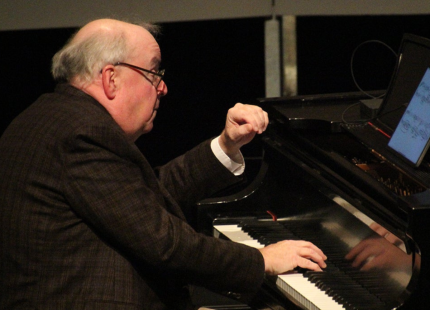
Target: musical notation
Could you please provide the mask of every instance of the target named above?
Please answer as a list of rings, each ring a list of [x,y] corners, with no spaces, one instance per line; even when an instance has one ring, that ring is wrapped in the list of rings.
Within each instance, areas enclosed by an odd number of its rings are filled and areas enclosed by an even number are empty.
[[[429,140],[430,128],[430,70],[428,68],[413,96],[410,103],[403,116],[400,122],[400,130],[405,134],[409,132],[409,136],[413,139],[420,139],[425,141]]]
[[[407,110],[402,118],[400,122],[401,126],[400,125],[400,130],[405,134],[409,132],[412,139],[420,139],[424,141],[428,140],[430,136],[430,122],[424,119],[418,115],[412,112]]]
[[[417,99],[422,104],[430,104],[430,86],[427,81],[423,78],[423,79],[419,85],[418,88],[415,93],[413,99]]]
[[[396,129],[391,138],[388,145],[399,153],[405,156],[410,161],[414,163],[418,163],[426,149],[428,141],[430,140],[430,69],[427,69],[412,98]]]

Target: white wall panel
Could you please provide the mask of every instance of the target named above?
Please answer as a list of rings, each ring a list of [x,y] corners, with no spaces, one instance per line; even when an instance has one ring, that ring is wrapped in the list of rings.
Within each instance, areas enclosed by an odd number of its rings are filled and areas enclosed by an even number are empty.
[[[272,16],[272,0],[120,0],[92,0],[0,0],[0,30],[75,27],[80,26],[92,19],[103,17],[134,18],[155,22],[184,21],[233,18],[257,17]],[[280,15],[357,15],[370,14],[374,15],[397,14],[407,15],[412,14],[430,14],[430,1],[426,0],[275,0],[275,14]]]

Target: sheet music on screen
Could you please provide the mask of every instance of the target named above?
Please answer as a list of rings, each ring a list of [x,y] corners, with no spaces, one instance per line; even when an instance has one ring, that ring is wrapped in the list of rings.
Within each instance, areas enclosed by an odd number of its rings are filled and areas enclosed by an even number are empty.
[[[430,138],[430,70],[428,67],[410,102],[395,130],[388,144],[388,146],[403,156],[403,157],[416,166],[419,166],[429,146]]]

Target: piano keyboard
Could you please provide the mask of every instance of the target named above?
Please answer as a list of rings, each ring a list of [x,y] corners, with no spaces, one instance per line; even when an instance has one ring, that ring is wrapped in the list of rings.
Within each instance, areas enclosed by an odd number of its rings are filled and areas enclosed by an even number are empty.
[[[276,283],[278,287],[306,309],[317,310],[328,310],[345,309],[344,307],[322,291],[313,283],[312,283],[300,273],[293,273],[289,274],[278,276]],[[214,228],[220,233],[221,233],[231,240],[243,244],[256,248],[261,248],[265,246],[251,237],[237,225],[215,225]]]
[[[396,284],[379,271],[363,271],[351,266],[350,262],[344,259],[350,248],[351,237],[335,238],[326,227],[333,227],[333,223],[310,220],[306,221],[263,221],[252,220],[243,221],[238,225],[220,225],[214,225],[215,230],[233,241],[257,248],[261,248],[272,243],[287,239],[294,240],[294,239],[307,240],[320,247],[327,256],[327,268],[322,272],[304,271],[303,273],[295,272],[277,277],[276,285],[287,297],[291,296],[294,301],[306,309],[332,310],[337,309],[355,310],[366,309],[391,309],[392,299],[392,293],[396,288]]]

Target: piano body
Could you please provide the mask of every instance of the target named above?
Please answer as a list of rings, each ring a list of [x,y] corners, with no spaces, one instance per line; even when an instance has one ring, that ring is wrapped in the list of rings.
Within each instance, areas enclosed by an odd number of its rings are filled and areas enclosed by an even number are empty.
[[[270,123],[260,142],[264,151],[259,172],[250,184],[237,193],[201,201],[197,221],[200,231],[212,232],[216,236],[258,247],[286,239],[308,240],[319,246],[328,257],[326,270],[318,273],[302,270],[295,270],[285,275],[267,279],[258,297],[250,307],[257,309],[430,309],[430,302],[426,300],[430,291],[430,152],[420,164],[412,165],[387,145],[394,131],[397,140],[397,127],[409,136],[399,144],[403,150],[405,144],[430,137],[430,40],[405,33],[400,47],[397,63],[387,92],[329,94],[323,95],[260,99],[258,103],[269,113]],[[374,116],[369,114],[369,105],[362,102],[369,97],[384,99]],[[416,144],[409,149],[417,150]]]
[[[358,93],[266,99],[260,100],[260,105],[268,112],[271,122],[268,129],[262,136],[260,142],[264,151],[259,172],[249,184],[237,193],[205,200],[199,203],[198,230],[208,232],[212,231],[215,236],[258,247],[285,239],[298,239],[309,240],[321,248],[328,257],[328,267],[324,272],[316,274],[308,271],[296,270],[286,275],[267,279],[252,309],[341,309],[428,309],[430,302],[425,299],[430,293],[430,241],[430,167],[427,161],[418,168],[413,168],[381,150],[369,147],[365,140],[358,139],[345,130],[344,118],[356,119],[360,114],[359,106],[354,104],[365,96]],[[310,285],[300,289],[296,283],[305,282]],[[317,301],[321,293],[330,301]],[[333,299],[337,306],[330,304]]]

